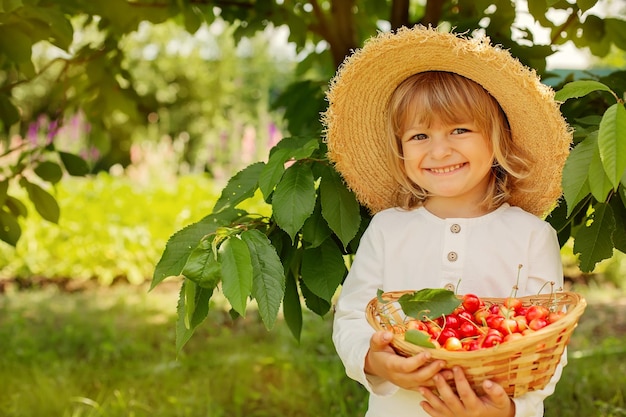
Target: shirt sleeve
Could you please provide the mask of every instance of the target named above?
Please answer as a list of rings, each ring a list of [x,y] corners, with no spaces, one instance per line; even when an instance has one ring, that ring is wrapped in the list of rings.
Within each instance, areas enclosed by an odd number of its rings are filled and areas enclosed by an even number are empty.
[[[383,237],[381,233],[377,232],[374,219],[362,237],[353,263],[336,302],[333,329],[333,339],[337,352],[345,367],[347,376],[359,382],[371,392],[383,396],[390,395],[399,390],[397,386],[381,378],[366,374],[364,370],[366,355],[369,349],[370,339],[375,331],[367,321],[365,314],[365,307],[383,285],[383,268],[382,264],[384,245],[382,241]]]

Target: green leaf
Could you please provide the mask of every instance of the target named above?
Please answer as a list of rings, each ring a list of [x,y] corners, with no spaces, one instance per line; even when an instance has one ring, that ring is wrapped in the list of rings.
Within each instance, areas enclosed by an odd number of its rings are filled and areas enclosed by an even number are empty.
[[[428,348],[435,348],[435,346],[430,340],[430,336],[427,334],[421,331],[413,329],[408,329],[405,333],[404,337],[407,342],[420,346]]]
[[[0,240],[5,242],[10,245],[15,247],[21,235],[21,229],[16,216],[0,208]]]
[[[17,107],[13,104],[8,96],[4,94],[0,94],[0,121],[2,121],[2,126],[0,126],[4,131],[8,131],[10,127],[16,123],[20,120],[20,115]]]
[[[586,222],[583,223],[576,234],[574,244],[573,250],[575,254],[580,254],[579,258],[580,268],[582,272],[592,272],[598,262],[604,259],[611,257],[613,253],[613,243],[611,237],[615,229],[615,221],[612,209],[607,203],[598,203],[594,205],[592,213],[588,215]]]
[[[34,171],[39,177],[45,181],[55,184],[59,182],[63,178],[63,173],[61,167],[57,164],[51,161],[44,161],[35,167]]]
[[[199,287],[193,282],[188,280],[184,280],[179,293],[179,298],[177,306],[176,339],[176,350],[179,355],[184,346],[191,337],[199,325],[206,319],[209,309],[209,302],[214,290]],[[186,296],[194,292],[194,297],[192,302],[193,306],[193,312],[188,312],[187,300]],[[188,289],[192,286],[193,290]]]
[[[40,186],[30,182],[24,178],[20,178],[20,184],[27,192],[30,199],[33,203],[36,210],[44,219],[53,223],[58,223],[60,213],[60,209],[54,197]]]
[[[0,181],[0,208],[5,205],[4,204],[8,197],[8,193],[9,181],[7,180],[4,180]]]
[[[258,230],[254,229],[245,231],[241,235],[241,239],[247,244],[252,262],[253,276],[252,296],[257,302],[260,316],[268,330],[273,328],[281,303],[285,294],[285,274],[281,260],[275,250],[267,236]]]
[[[614,247],[624,253],[626,253],[626,208],[620,197],[616,195],[611,198],[609,203],[613,211],[616,224],[616,226],[612,236],[612,239]]]
[[[302,240],[308,243],[307,248],[313,248],[322,244],[332,233],[326,221],[323,217],[321,211],[321,204],[319,198],[316,202],[314,210],[312,214],[305,222],[302,229]]]
[[[307,308],[319,316],[324,316],[330,309],[331,303],[313,293],[301,279],[300,282],[300,288]]]
[[[273,214],[276,222],[290,237],[294,241],[296,235],[313,211],[315,205],[316,195],[314,180],[310,167],[304,164],[296,163],[287,169],[280,182],[276,187],[272,201]]]
[[[283,302],[283,313],[284,319],[292,334],[298,342],[299,340],[300,342],[303,323],[302,308],[296,280],[292,273],[287,273],[285,294]]]
[[[572,98],[576,98],[584,96],[594,91],[606,91],[610,92],[612,90],[607,86],[600,82],[592,80],[581,80],[570,82],[564,85],[562,89],[555,93],[555,100],[562,102]]]
[[[588,182],[591,193],[596,200],[600,201],[604,201],[613,187],[610,180],[607,175],[601,160],[600,151],[598,147],[596,147],[589,165],[588,172]],[[597,144],[598,142],[594,136],[593,141]]]
[[[334,233],[339,237],[345,248],[358,231],[361,219],[359,204],[354,194],[348,190],[338,173],[334,170],[329,168],[326,171],[326,175],[322,177],[320,185],[320,196],[323,216]]]
[[[331,301],[338,287],[344,280],[347,270],[341,250],[330,238],[318,247],[307,249],[303,252],[301,274],[303,280],[308,288],[316,295],[329,302]]]
[[[87,175],[90,171],[86,161],[82,158],[78,156],[71,153],[59,151],[58,153],[65,168],[70,175],[75,176],[83,176]]]
[[[253,270],[250,252],[246,243],[236,236],[231,236],[224,241],[220,246],[219,251],[219,260],[221,264],[222,282],[222,289],[226,297],[235,311],[243,317],[245,313],[248,298],[251,294],[253,282]]]
[[[617,103],[608,108],[603,116],[599,126],[598,140],[598,144],[600,151],[600,156],[606,172],[615,189],[616,189],[626,169],[626,109],[622,103]]]
[[[578,203],[583,200],[590,191],[588,180],[588,171],[594,154],[597,150],[597,136],[591,135],[586,139],[577,145],[569,154],[564,166],[562,180],[563,194],[567,204],[568,209],[567,214],[569,216]]]
[[[226,208],[235,208],[238,204],[247,199],[253,197],[258,187],[258,182],[259,176],[265,165],[263,162],[257,162],[247,167],[240,171],[231,178],[222,192],[213,209],[214,212],[219,212]]]
[[[269,158],[259,177],[259,187],[266,200],[280,180],[285,170],[285,163],[291,160],[297,160],[310,157],[313,152],[319,148],[319,138],[297,137],[290,137],[288,138],[283,138],[270,152]]]
[[[576,0],[576,3],[582,13],[583,13],[592,8],[597,2],[597,0]]]
[[[13,214],[16,217],[27,217],[28,211],[26,207],[21,201],[16,198],[11,196],[7,196],[4,205],[8,208],[9,212]]]
[[[452,313],[461,303],[461,302],[452,291],[441,289],[435,289],[427,288],[403,295],[397,300],[403,312],[408,316],[421,320],[425,317],[432,319]]]
[[[152,289],[166,278],[180,275],[191,253],[198,245],[204,236],[214,233],[219,228],[230,224],[245,214],[243,210],[236,210],[232,209],[208,215],[199,221],[183,228],[172,235],[169,239],[158,263],[155,268],[150,289]]]
[[[198,285],[205,288],[212,289],[216,287],[221,277],[221,266],[217,259],[217,253],[215,252],[211,241],[204,238],[197,247],[193,249],[186,262],[181,274]]]

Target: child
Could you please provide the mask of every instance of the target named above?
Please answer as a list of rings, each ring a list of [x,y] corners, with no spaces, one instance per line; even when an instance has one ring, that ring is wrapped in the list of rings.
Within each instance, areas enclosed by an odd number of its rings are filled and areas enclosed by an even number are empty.
[[[488,297],[508,297],[516,284],[520,265],[518,296],[537,294],[552,280],[559,289],[563,280],[560,250],[555,231],[541,217],[552,209],[561,192],[561,174],[571,141],[571,132],[561,115],[551,89],[541,84],[536,75],[504,50],[490,45],[488,40],[467,38],[420,27],[377,36],[344,62],[329,89],[329,107],[324,116],[329,157],[362,204],[375,214],[363,237],[336,304],[333,340],[349,376],[364,385],[370,393],[367,417],[466,416],[543,416],[543,399],[552,393],[566,361],[564,356],[547,388],[510,399],[500,385],[486,381],[481,397],[472,390],[460,369],[442,371],[442,361],[429,362],[426,352],[407,359],[396,354],[390,346],[391,333],[374,331],[366,321],[365,307],[379,290],[393,291],[441,288]],[[447,385],[446,379],[454,379],[458,395]]]

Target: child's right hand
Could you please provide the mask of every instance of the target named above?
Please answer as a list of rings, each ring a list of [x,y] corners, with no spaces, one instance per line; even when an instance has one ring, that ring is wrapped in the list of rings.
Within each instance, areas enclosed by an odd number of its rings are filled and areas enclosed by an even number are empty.
[[[365,359],[365,372],[385,379],[404,389],[418,391],[419,387],[430,386],[434,386],[432,379],[436,374],[441,373],[445,379],[454,379],[450,370],[443,370],[445,362],[441,360],[436,360],[430,363],[427,363],[430,358],[430,354],[427,351],[408,358],[398,355],[393,349],[390,344],[393,337],[393,333],[386,331],[378,331],[371,336],[370,343],[370,348]]]

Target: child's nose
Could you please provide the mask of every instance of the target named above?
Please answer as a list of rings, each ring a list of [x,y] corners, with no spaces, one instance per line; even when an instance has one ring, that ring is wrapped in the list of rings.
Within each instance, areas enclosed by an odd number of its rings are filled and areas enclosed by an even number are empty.
[[[450,144],[449,138],[445,135],[434,135],[432,142],[431,140],[431,145],[430,152],[432,157],[439,159],[443,158],[450,155],[452,151]]]

